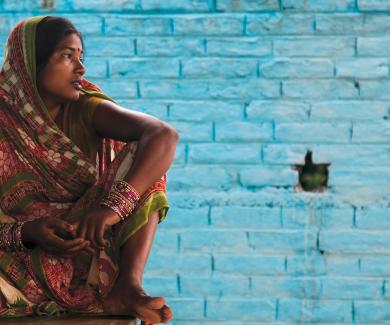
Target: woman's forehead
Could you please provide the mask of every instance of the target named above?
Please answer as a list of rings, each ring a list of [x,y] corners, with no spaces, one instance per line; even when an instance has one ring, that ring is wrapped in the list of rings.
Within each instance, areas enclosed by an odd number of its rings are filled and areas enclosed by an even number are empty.
[[[70,34],[60,41],[58,45],[57,46],[57,50],[68,49],[78,52],[83,52],[82,44],[81,40],[77,34]]]

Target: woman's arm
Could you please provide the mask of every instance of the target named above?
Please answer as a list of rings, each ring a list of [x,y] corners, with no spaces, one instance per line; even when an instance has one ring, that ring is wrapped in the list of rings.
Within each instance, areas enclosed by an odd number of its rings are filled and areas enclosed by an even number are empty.
[[[136,155],[132,166],[124,180],[131,184],[140,194],[144,193],[152,184],[163,176],[167,171],[173,160],[178,140],[178,134],[176,130],[168,124],[150,115],[125,109],[109,101],[105,100],[100,103],[94,113],[93,118],[93,125],[99,135],[103,137],[107,137],[125,142],[137,140],[138,144]]]

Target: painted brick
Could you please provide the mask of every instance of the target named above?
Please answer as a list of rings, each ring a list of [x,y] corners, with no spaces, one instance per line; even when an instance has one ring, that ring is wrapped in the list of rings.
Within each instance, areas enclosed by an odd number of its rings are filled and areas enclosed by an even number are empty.
[[[209,207],[204,207],[195,209],[191,209],[179,208],[172,205],[169,210],[170,217],[164,222],[159,226],[165,228],[186,228],[190,225],[194,227],[200,227],[200,228],[208,226],[208,221]]]
[[[334,69],[332,61],[327,59],[279,59],[269,60],[260,63],[260,74],[266,78],[322,78],[333,77],[333,71]]]
[[[336,277],[327,277],[325,278],[321,278],[320,282],[321,290],[320,297],[324,299],[366,299],[371,300],[380,299],[382,295],[382,279],[373,279],[358,277],[354,278]]]
[[[179,132],[180,136],[180,142],[208,142],[212,141],[213,136],[212,127],[212,123],[198,123],[178,122],[174,121],[169,123]]]
[[[181,291],[184,296],[195,296],[193,297],[202,296],[238,296],[247,295],[249,292],[249,279],[245,276],[239,275],[241,276],[223,275],[213,276],[209,277],[205,276],[202,277],[198,276],[190,276],[184,275],[180,277]]]
[[[282,82],[283,88],[283,96],[287,98],[291,98],[300,99],[304,98],[323,99],[355,98],[359,97],[358,96],[358,90],[353,82],[345,80],[317,80],[314,84],[312,80],[287,80]]]
[[[192,166],[172,168],[168,171],[168,185],[171,190],[187,190],[191,188],[199,188],[203,189],[207,188],[223,190],[226,190],[233,187],[236,182],[236,176],[234,172],[228,169],[218,168],[217,170],[214,166],[206,165],[204,166]]]
[[[249,79],[245,82],[240,80],[235,79],[217,80],[209,81],[202,80],[158,81],[140,81],[141,93],[141,97],[152,98],[163,98],[212,99],[233,99],[246,98],[251,99],[272,98],[276,98],[280,96],[280,85],[278,81],[270,80],[265,80]]]
[[[179,251],[178,250],[178,237],[177,232],[169,230],[163,229],[159,229],[159,230],[155,236],[154,245],[159,248],[159,252],[170,252],[170,253]],[[167,217],[168,219],[172,216],[168,215]]]
[[[356,227],[364,229],[379,229],[377,230],[386,229],[390,229],[390,208],[372,207],[368,208],[362,208],[356,210]]]
[[[355,48],[354,39],[350,37],[346,37],[332,36],[333,37],[324,36],[320,38],[316,37],[301,36],[297,37],[293,37],[281,39],[274,39],[274,54],[278,56],[299,57],[349,57],[355,55]]]
[[[309,227],[320,228],[332,228],[351,229],[353,222],[353,209],[349,208],[339,209],[327,207],[328,208],[300,208],[296,207],[290,208],[286,207],[282,209],[283,221],[283,228],[302,229]]]
[[[380,37],[358,37],[357,40],[357,52],[359,56],[368,56],[372,57],[381,56],[386,56],[388,52],[390,49],[390,37],[384,35]]]
[[[347,167],[345,166],[341,166],[336,169],[331,171],[329,175],[329,181],[330,185],[340,188],[365,187],[369,187],[373,188],[379,185],[387,185],[390,174],[390,170],[386,167],[364,166],[357,166],[359,167],[351,166]]]
[[[110,35],[127,35],[125,36],[134,35],[151,35],[155,36],[170,35],[170,25],[169,18],[145,17],[135,17],[128,15],[110,15],[105,18],[105,34]]]
[[[357,59],[353,60],[349,59],[337,60],[336,65],[336,77],[349,78],[369,79],[386,78],[389,74],[388,63],[387,59],[367,59]]]
[[[274,320],[275,308],[275,299],[265,298],[266,299],[250,298],[209,298],[207,301],[207,319],[214,320],[244,320],[249,321],[254,320],[270,322]]]
[[[271,14],[260,14],[252,15],[248,16],[247,27],[247,31],[248,35],[256,35],[293,34],[313,34],[314,15],[290,14],[273,13]]]
[[[198,298],[193,298],[183,297],[177,298],[173,297],[168,300],[168,303],[171,307],[174,312],[174,316],[175,320],[191,320],[190,323],[194,320],[198,320],[203,318],[204,310],[204,299]]]
[[[372,15],[365,15],[357,13],[347,13],[343,14],[331,14],[333,15],[320,14],[316,16],[316,31],[321,34],[322,33],[330,34],[331,33],[335,33],[340,35],[352,33],[385,33],[388,29],[390,25],[390,18],[386,15],[382,14]]]
[[[134,10],[136,6],[136,0],[92,0],[87,1],[79,0],[72,0],[72,6],[74,10],[79,11],[102,11],[104,12],[111,11]]]
[[[249,248],[247,245],[247,239],[246,235],[244,231],[231,231],[203,230],[195,231],[189,230],[181,233],[181,247],[184,252],[210,252],[210,251],[219,253],[224,252],[234,252],[232,251],[243,253],[248,252]],[[200,237],[203,240],[199,240]]]
[[[325,230],[319,232],[319,241],[320,249],[330,253],[356,253],[361,254],[366,253],[386,253],[390,244],[390,237],[386,231],[375,231],[375,232],[359,230],[349,231],[331,231]]]
[[[361,143],[389,143],[390,137],[390,121],[384,121],[377,123],[370,123],[368,126],[367,123],[359,122],[353,124],[353,131],[352,142]]]
[[[236,207],[233,206],[229,207],[211,207],[211,226],[218,228],[231,228],[240,229],[238,228],[257,229],[280,228],[281,225],[280,221],[280,208],[271,208],[265,207],[261,208],[247,207]]]
[[[186,145],[184,144],[179,143],[176,148],[173,164],[176,166],[183,166],[185,165],[186,157]]]
[[[283,230],[277,231],[265,231],[249,232],[249,243],[250,247],[256,250],[264,252],[300,252],[313,250],[315,248],[316,234],[315,232],[304,233],[298,230]]]
[[[67,13],[65,14],[59,13],[55,16],[63,17],[69,19],[82,34],[85,35],[97,36],[102,34],[103,28],[103,20],[101,17],[93,15],[81,13],[70,13],[72,14]]]
[[[158,247],[151,252],[146,268],[145,273],[152,276],[165,276],[175,274],[187,274],[185,275],[194,274],[192,275],[208,274],[210,275],[212,271],[211,265],[211,256],[208,254],[175,254],[175,252],[163,253],[158,253]]]
[[[308,149],[310,148],[303,145],[297,145],[293,144],[289,145],[279,144],[268,144],[263,146],[264,162],[272,164],[276,163],[277,164],[285,164],[289,165],[294,164],[304,164],[304,158]]]
[[[347,11],[355,9],[355,0],[331,0],[327,1],[309,0],[283,0],[283,10],[316,11],[329,11],[333,12],[340,11]]]
[[[137,98],[137,92],[136,83],[131,81],[119,80],[113,81],[115,80],[105,80],[107,79],[99,80],[95,80],[91,78],[91,82],[95,83],[101,88],[103,92],[107,94],[114,99],[118,99]]]
[[[105,59],[87,58],[85,61],[86,72],[85,75],[86,78],[92,77],[93,78],[103,78],[107,77],[107,62]]]
[[[390,273],[390,268],[389,270],[390,262],[390,257],[387,255],[378,255],[374,256],[362,256],[360,259],[360,271],[362,275],[369,276],[375,276],[388,277]],[[389,289],[387,286],[386,295],[388,296]]]
[[[260,255],[245,255],[241,254],[237,255],[229,254],[214,254],[215,273],[222,274],[233,274],[256,275],[272,275],[272,276],[284,273],[284,267],[285,259],[283,255],[278,256]]]
[[[348,301],[336,300],[324,300],[320,301],[312,299],[310,300],[288,299],[282,298],[279,303],[279,320],[284,321],[296,321],[302,322],[302,321],[315,323],[326,322],[335,322],[339,323],[352,322],[351,303]]]
[[[313,275],[320,276],[326,274],[326,269],[327,265],[324,256],[315,254],[309,254],[311,255],[305,254],[307,255],[290,255],[286,257],[286,274],[292,275],[298,277],[306,275]]]
[[[275,133],[276,140],[286,143],[289,142],[314,142],[318,143],[320,142],[324,143],[335,142],[350,142],[351,123],[321,123],[311,122],[309,123],[280,123],[276,124]]]
[[[259,163],[261,160],[260,145],[254,144],[245,144],[247,145],[239,144],[191,144],[189,151],[189,163],[197,163],[226,164],[239,163],[237,164],[254,163]]]
[[[163,2],[156,0],[140,0],[140,5],[143,10],[156,10],[161,11],[165,10],[174,11],[208,11],[209,7],[208,6],[208,0],[183,0],[179,2],[174,0],[167,0]]]
[[[143,278],[143,284],[146,290],[149,291],[153,292],[153,295],[158,296],[177,296],[178,294],[177,281],[175,275],[170,275],[172,276],[148,276]]]
[[[189,121],[199,122],[214,121],[235,121],[243,118],[243,105],[239,103],[232,103],[225,101],[182,101],[172,101],[170,108],[170,120]]]
[[[230,36],[241,35],[243,30],[243,19],[240,17],[228,16],[230,17],[218,16],[212,17],[201,15],[184,15],[180,16],[176,16],[173,18],[174,30],[174,35],[223,35]]]
[[[360,93],[362,98],[379,99],[389,99],[390,95],[386,92],[384,92],[385,90],[390,84],[388,80],[385,80],[381,81],[361,81],[359,82],[360,88]]]
[[[272,41],[268,39],[255,37],[249,37],[245,38],[239,37],[226,37],[222,38],[214,37],[212,38],[207,38],[207,54],[211,56],[241,56],[239,57],[254,56],[259,57],[264,56],[268,56],[272,54]]]
[[[251,142],[268,141],[272,140],[273,136],[273,128],[271,123],[259,123],[237,122],[230,122],[228,123],[217,123],[215,129],[215,138],[217,142]]]
[[[333,120],[337,121],[346,120],[357,121],[378,120],[382,120],[387,114],[388,106],[387,102],[373,101],[365,102],[367,101],[324,101],[322,102],[317,102],[313,103],[310,115],[310,119],[314,121],[323,120]]]
[[[266,165],[264,166],[242,168],[239,173],[240,177],[240,181],[243,186],[248,187],[276,186],[291,186],[295,184],[298,180],[298,176],[297,172],[288,167],[283,167]]]
[[[111,59],[109,65],[110,73],[110,77],[140,78],[162,78],[177,77],[179,73],[179,64],[178,60],[174,59],[143,59],[139,58],[127,59],[121,59]]]
[[[373,11],[377,10],[381,11],[383,10],[385,11],[390,9],[390,3],[387,2],[389,1],[379,0],[358,0],[357,2],[359,11],[360,10],[364,10]]]
[[[315,298],[318,296],[319,286],[318,284],[319,280],[315,277],[290,277],[282,276],[284,277],[276,276],[253,276],[252,279],[252,290],[260,297],[285,297],[306,299]]]
[[[326,208],[317,208],[315,212],[315,216],[317,219],[317,223],[319,227],[324,229],[326,228],[330,228],[337,229],[335,228],[344,229],[351,229],[354,225],[354,211],[352,207],[346,208],[324,207]]]
[[[390,161],[390,155],[388,154],[389,148],[384,145],[383,146],[367,145],[361,144],[363,145],[318,145],[313,153],[313,161],[318,162],[330,162],[334,165],[354,165],[352,166],[361,165],[372,165],[386,166]],[[376,160],[372,158],[376,156]]]
[[[257,63],[255,59],[242,59],[208,58],[193,58],[182,60],[182,72],[184,78],[233,78],[256,77],[256,69]]]
[[[104,57],[119,56],[124,56],[128,57],[134,55],[134,39],[130,37],[118,37],[96,36],[91,36],[87,35],[84,37],[85,47],[85,54],[88,61],[89,56],[100,56]],[[101,46],[101,44],[105,44],[105,46]]]
[[[138,100],[123,99],[119,99],[118,104],[128,109],[144,113],[145,114],[151,115],[158,118],[163,120],[167,120],[167,104],[163,102],[156,101]]]
[[[302,103],[291,102],[285,101],[251,101],[247,109],[247,116],[248,120],[263,121],[271,121],[284,122],[286,121],[297,122],[308,121],[309,105]]]
[[[279,9],[279,5],[277,0],[268,0],[257,2],[258,1],[244,0],[240,1],[228,0],[218,0],[217,3],[217,10],[230,12],[243,11],[270,11]]]
[[[388,301],[363,301],[365,300],[360,301],[358,300],[354,302],[355,310],[355,319],[357,322],[364,323],[372,322],[376,324],[377,323],[381,323],[390,321],[390,312],[388,306]]]
[[[137,54],[142,57],[159,56],[169,57],[186,56],[201,56],[204,52],[204,44],[202,39],[191,38],[171,37],[155,37],[150,36],[146,37],[137,37],[136,41],[137,43]]]

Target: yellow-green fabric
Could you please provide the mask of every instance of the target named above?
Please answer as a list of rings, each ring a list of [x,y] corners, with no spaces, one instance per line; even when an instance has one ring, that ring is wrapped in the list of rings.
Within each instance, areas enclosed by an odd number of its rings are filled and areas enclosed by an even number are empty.
[[[64,110],[59,112],[59,116],[56,122],[60,128],[80,149],[83,152],[95,163],[98,145],[99,144],[100,138],[93,126],[93,114],[98,104],[104,100],[104,98],[88,95],[90,94],[81,94],[78,101],[70,102],[61,109]]]

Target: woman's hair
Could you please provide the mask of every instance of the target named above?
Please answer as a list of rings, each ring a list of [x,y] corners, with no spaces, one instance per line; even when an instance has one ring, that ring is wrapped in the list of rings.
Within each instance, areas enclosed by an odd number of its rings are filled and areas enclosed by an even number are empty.
[[[48,16],[40,21],[37,26],[36,31],[35,43],[36,59],[36,64],[37,74],[45,67],[60,41],[64,38],[71,34],[76,34],[80,39],[84,48],[82,35],[68,19],[60,17]]]

